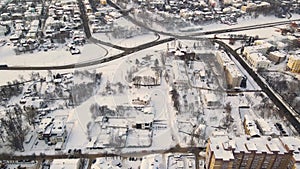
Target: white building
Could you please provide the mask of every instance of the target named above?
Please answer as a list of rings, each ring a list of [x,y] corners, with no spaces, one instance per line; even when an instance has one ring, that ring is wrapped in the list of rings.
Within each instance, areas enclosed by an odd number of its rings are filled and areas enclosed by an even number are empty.
[[[54,159],[52,163],[51,164],[50,168],[53,169],[77,169],[81,168],[81,163],[80,159]]]
[[[46,141],[48,143],[55,144],[58,142],[64,142],[67,136],[67,132],[66,125],[64,119],[47,117],[42,119],[39,126],[37,131],[38,135],[38,138],[42,140],[42,139]]]
[[[257,69],[266,69],[270,67],[271,66],[271,62],[261,53],[251,53],[247,56],[246,57],[247,60],[251,66]]]
[[[256,123],[259,130],[262,134],[263,135],[269,136],[280,135],[280,133],[276,132],[278,133],[273,132],[277,130],[273,130],[273,129],[263,118],[259,118],[255,120]]]
[[[172,64],[173,70],[174,84],[187,84],[188,80],[188,78],[185,71],[185,65],[184,61],[180,60],[173,60]]]
[[[243,79],[244,77],[241,73],[239,69],[237,68],[235,64],[228,64],[225,69],[226,78],[227,82],[227,84],[229,88],[240,87]]]
[[[278,51],[272,51],[274,52],[270,52],[268,56],[268,59],[274,62],[278,63],[284,61],[286,57],[286,53]]]
[[[223,67],[224,67],[228,64],[232,62],[232,61],[224,51],[217,51],[216,54],[217,60],[219,64]]]
[[[266,54],[266,53],[269,48],[273,46],[273,45],[267,42],[263,42],[259,41],[255,43],[257,44],[253,46],[248,46],[244,47],[244,49],[243,53],[246,57],[252,53],[259,53]]]
[[[244,118],[244,124],[245,132],[246,134],[251,136],[252,137],[260,137],[260,133],[255,122],[252,117],[251,117],[247,115],[245,115]]]

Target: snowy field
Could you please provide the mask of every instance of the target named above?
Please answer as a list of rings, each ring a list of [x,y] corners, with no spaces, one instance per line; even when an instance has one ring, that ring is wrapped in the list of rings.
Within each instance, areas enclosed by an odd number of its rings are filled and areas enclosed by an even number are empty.
[[[154,41],[161,39],[160,38],[152,33],[148,33],[143,35],[136,36],[122,39],[115,38],[108,34],[104,33],[93,33],[93,35],[95,38],[105,42],[107,42],[120,46],[129,48],[134,47],[147,43]]]
[[[100,59],[108,55],[113,55],[119,53],[114,49],[107,49],[100,45],[94,44],[86,44],[86,45],[79,47],[81,54],[73,55],[68,50],[67,52],[67,47],[64,47],[53,50],[46,51],[41,51],[32,53],[28,53],[16,55],[11,46],[4,46],[0,47],[0,61],[2,64],[6,64],[10,66],[41,66],[64,65],[86,61]]]

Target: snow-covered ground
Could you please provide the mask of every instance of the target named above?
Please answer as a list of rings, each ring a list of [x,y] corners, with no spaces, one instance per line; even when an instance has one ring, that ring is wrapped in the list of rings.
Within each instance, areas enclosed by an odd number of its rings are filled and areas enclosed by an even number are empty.
[[[122,39],[115,38],[110,35],[111,34],[101,33],[94,33],[93,35],[95,38],[105,42],[107,42],[118,45],[118,46],[127,47],[129,48],[139,46],[139,45],[147,43],[160,39],[160,38],[152,33],[148,33],[143,35],[136,36]]]
[[[100,45],[94,44],[87,44],[79,48],[81,52],[80,54],[72,55],[67,49],[67,47],[64,47],[48,51],[42,51],[17,55],[13,51],[12,46],[6,46],[0,47],[0,60],[1,64],[6,64],[10,66],[46,66],[74,64],[85,61],[100,59],[108,55],[113,55],[119,53],[117,50],[109,48],[107,49]]]

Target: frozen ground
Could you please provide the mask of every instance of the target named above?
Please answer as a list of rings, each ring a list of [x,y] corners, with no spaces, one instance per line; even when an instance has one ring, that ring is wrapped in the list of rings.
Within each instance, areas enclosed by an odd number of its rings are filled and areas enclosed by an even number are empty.
[[[0,61],[2,64],[6,64],[10,66],[42,66],[63,65],[75,63],[92,60],[99,59],[104,57],[108,55],[113,55],[118,53],[118,51],[111,49],[107,49],[99,45],[95,44],[87,44],[79,48],[82,54],[72,55],[68,50],[67,52],[67,47],[58,48],[53,50],[46,51],[34,51],[34,53],[28,53],[24,54],[16,55],[11,46],[4,46],[0,47]]]
[[[141,35],[122,39],[118,39],[113,37],[109,34],[105,33],[94,33],[93,35],[95,38],[105,42],[107,42],[118,45],[119,46],[131,48],[129,47],[135,47],[140,45],[143,44],[147,43],[160,39],[160,38],[152,33],[148,33]]]

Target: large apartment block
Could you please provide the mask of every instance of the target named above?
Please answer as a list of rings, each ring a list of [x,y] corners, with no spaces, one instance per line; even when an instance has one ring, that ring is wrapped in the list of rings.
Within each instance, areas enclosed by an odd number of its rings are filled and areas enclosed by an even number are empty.
[[[273,138],[269,136],[265,136],[253,138],[246,136],[232,138],[225,136],[214,136],[210,138],[206,148],[206,169],[263,169],[277,169],[281,168],[290,169],[296,168],[296,164],[297,166],[300,161],[299,154],[300,143],[300,139],[296,137],[285,137]]]
[[[228,87],[229,88],[240,87],[242,86],[242,82],[244,78],[243,74],[240,71],[235,64],[231,59],[226,52],[222,51],[217,51],[216,54],[217,60],[218,62],[224,70],[225,71],[226,79]]]
[[[296,73],[300,73],[300,56],[298,55],[291,55],[288,60],[287,66],[288,70],[290,70],[292,72]]]

